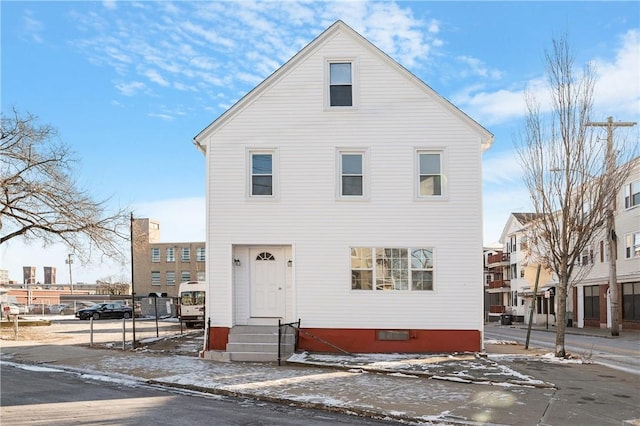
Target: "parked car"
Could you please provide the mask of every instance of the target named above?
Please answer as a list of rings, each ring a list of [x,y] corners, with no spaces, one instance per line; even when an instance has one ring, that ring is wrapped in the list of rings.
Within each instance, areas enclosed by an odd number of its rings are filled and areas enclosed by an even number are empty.
[[[18,309],[19,313],[18,313],[19,315],[28,314],[29,312],[28,308],[25,304],[19,303],[15,303],[12,305],[15,305]]]
[[[29,313],[32,314],[50,314],[50,310],[49,305],[35,304],[31,305],[29,305]]]
[[[123,318],[127,319],[132,317],[133,311],[131,307],[118,303],[99,303],[87,308],[78,310],[75,314],[76,317],[82,320],[86,320],[92,318],[96,320],[104,318]]]
[[[68,305],[62,304],[54,304],[49,306],[49,310],[51,314],[60,314],[61,310],[65,308]]]
[[[94,305],[96,302],[84,301],[74,301],[76,302],[69,303],[65,303],[58,313],[60,315],[71,315],[75,314],[78,310],[88,308]]]

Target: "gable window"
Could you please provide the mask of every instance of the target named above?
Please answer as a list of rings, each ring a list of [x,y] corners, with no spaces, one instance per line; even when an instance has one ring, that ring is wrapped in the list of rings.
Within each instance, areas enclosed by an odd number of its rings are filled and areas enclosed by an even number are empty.
[[[171,247],[166,249],[166,261],[169,262],[175,262],[175,248],[173,247]]]
[[[434,278],[433,249],[427,248],[417,248],[413,249],[401,248],[378,248],[356,247],[351,249],[351,290],[373,290],[378,291],[401,290],[409,290],[416,291],[433,290]]]
[[[442,168],[441,159],[442,155],[440,152],[418,151],[418,155],[417,159],[418,163],[418,197],[443,196],[442,181]]]
[[[625,258],[628,259],[636,258],[640,258],[640,231],[625,235]]]
[[[339,156],[340,180],[340,196],[345,197],[360,197],[364,196],[364,153],[360,152],[340,152]]]
[[[273,196],[273,153],[253,152],[250,157],[250,167],[251,173],[250,180],[251,184],[250,193],[251,196]]]
[[[160,248],[151,248],[151,262],[158,263],[156,262],[160,262]]]
[[[353,106],[352,66],[352,62],[333,62],[329,64],[329,106],[334,107]]]
[[[625,208],[628,209],[632,207],[640,205],[640,180],[625,185]]]

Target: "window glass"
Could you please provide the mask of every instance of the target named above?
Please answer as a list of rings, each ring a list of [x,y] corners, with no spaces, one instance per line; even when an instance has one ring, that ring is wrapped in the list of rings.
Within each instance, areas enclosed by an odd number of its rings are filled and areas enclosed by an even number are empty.
[[[196,260],[200,262],[204,262],[205,260],[205,248],[203,247],[198,247],[196,250]]]
[[[376,290],[404,290],[408,289],[408,258],[406,249],[376,249]]]
[[[373,281],[373,271],[372,248],[351,248],[351,267],[352,279],[351,281],[352,289],[363,290],[371,290]]]
[[[151,248],[151,261],[154,262],[160,262],[160,249],[158,248]]]
[[[346,196],[363,196],[363,154],[341,154],[341,195]]]
[[[625,186],[625,208],[630,208],[635,206],[640,205],[640,181],[635,181]]]
[[[154,285],[160,285],[161,283],[161,278],[160,271],[151,271],[151,284]]]
[[[190,261],[190,248],[188,247],[183,247],[181,250],[181,260],[184,261]]]
[[[626,235],[625,242],[625,254],[627,259],[633,258],[640,257],[640,232],[636,232],[631,234]]]
[[[408,249],[404,248],[373,248],[360,247],[351,249],[351,286],[353,290],[374,290],[378,291],[399,290],[412,290],[416,291],[433,290],[433,249],[425,248]]]
[[[330,63],[330,89],[330,106],[352,106],[352,88],[351,63]]]
[[[166,274],[166,281],[167,285],[175,285],[176,274],[175,271],[167,271]]]
[[[181,271],[181,282],[184,282],[191,281],[191,276],[190,271]]]
[[[273,195],[273,175],[272,154],[252,154],[251,159],[251,195],[264,196],[268,196]]]
[[[419,153],[419,196],[437,196],[442,195],[440,153]]]
[[[169,262],[175,262],[175,248],[171,247],[166,249],[166,261]]]

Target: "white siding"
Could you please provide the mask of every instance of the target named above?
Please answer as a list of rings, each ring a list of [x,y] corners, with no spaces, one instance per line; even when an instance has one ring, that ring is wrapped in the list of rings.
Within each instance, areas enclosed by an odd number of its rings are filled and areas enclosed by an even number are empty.
[[[207,238],[208,278],[213,287],[210,310],[214,326],[231,326],[233,321],[231,249],[236,245],[294,245],[295,273],[290,299],[294,307],[287,321],[301,319],[304,327],[368,328],[373,327],[440,329],[482,329],[482,289],[481,136],[463,120],[404,74],[350,36],[339,35],[324,44],[207,138],[209,234]],[[350,247],[435,247],[435,290],[431,292],[390,291],[351,291]],[[336,199],[336,148],[368,148],[371,192],[367,200],[348,201]],[[355,81],[359,96],[357,109],[344,111],[324,110],[323,76],[326,58],[354,58],[359,66]],[[249,200],[246,195],[246,154],[250,148],[278,149],[279,193],[274,200]],[[446,196],[443,200],[416,200],[414,158],[416,148],[445,150]]]

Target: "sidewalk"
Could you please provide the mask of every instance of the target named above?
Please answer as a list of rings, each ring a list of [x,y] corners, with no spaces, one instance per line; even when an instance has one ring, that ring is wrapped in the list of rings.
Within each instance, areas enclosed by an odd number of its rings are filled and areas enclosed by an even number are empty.
[[[422,355],[361,355],[354,357],[332,355],[298,354],[283,366],[267,363],[225,363],[200,359],[193,352],[167,349],[192,345],[202,337],[193,333],[143,340],[144,346],[136,350],[109,349],[65,344],[63,340],[39,342],[2,341],[0,360],[4,363],[43,365],[75,372],[89,378],[136,383],[150,383],[223,395],[238,396],[423,424],[564,425],[619,425],[625,423],[640,425],[640,407],[639,376],[632,376],[579,360],[557,361],[541,350],[524,350],[521,345],[487,344],[486,354]]]

